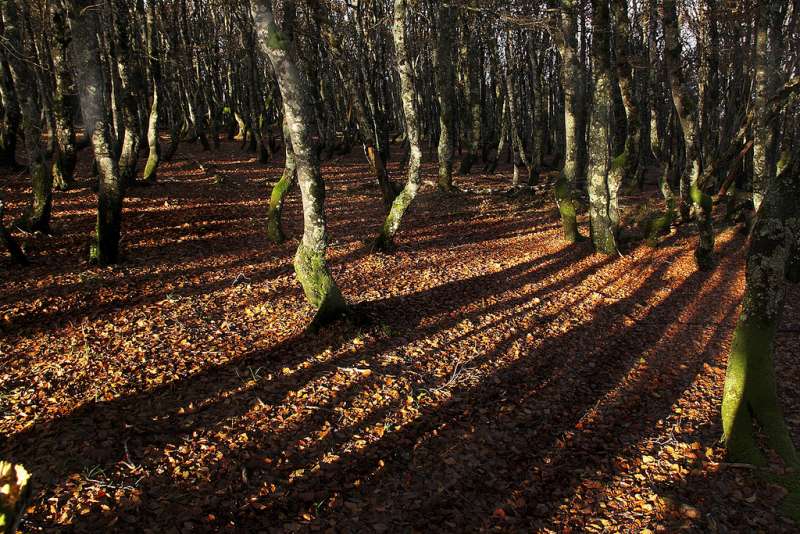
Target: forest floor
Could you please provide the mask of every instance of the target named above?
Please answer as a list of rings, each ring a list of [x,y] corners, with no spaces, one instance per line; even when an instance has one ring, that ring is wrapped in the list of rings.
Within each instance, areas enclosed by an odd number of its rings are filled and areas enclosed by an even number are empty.
[[[379,195],[360,152],[325,163],[331,270],[349,302],[368,320],[359,324],[340,322],[315,333],[305,331],[312,315],[290,265],[302,227],[298,190],[292,191],[284,209],[288,242],[273,246],[264,235],[268,189],[281,173],[281,160],[261,166],[231,141],[213,154],[183,144],[174,162],[163,165],[157,185],[130,190],[124,209],[124,264],[103,269],[84,262],[96,204],[88,175],[88,150],[83,152],[76,189],[55,194],[52,235],[23,237],[32,266],[16,270],[4,254],[0,259],[0,456],[23,464],[34,474],[33,500],[21,528],[26,532],[375,532],[504,531],[583,532],[620,531],[789,532],[799,528],[777,512],[783,489],[757,480],[746,466],[726,463],[720,437],[719,409],[727,354],[742,292],[745,235],[733,227],[719,229],[718,265],[712,273],[694,269],[691,228],[682,227],[655,249],[632,245],[620,257],[593,256],[590,243],[564,244],[550,192],[517,197],[475,191],[443,195],[427,183],[403,223],[394,255],[370,255],[364,247],[383,221]],[[789,294],[777,351],[781,394],[795,439],[800,438],[800,290]],[[10,218],[20,214],[30,194],[24,175],[0,176]],[[456,182],[473,190],[507,187],[510,170],[503,175],[456,177]],[[222,183],[202,171],[196,162],[214,166]],[[424,166],[425,180],[435,180],[435,164]]]

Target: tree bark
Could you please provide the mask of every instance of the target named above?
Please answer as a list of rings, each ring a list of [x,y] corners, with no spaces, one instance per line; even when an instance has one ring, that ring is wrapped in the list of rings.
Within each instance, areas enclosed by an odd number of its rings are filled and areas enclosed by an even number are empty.
[[[33,194],[31,202],[19,224],[28,230],[33,231],[49,232],[49,227],[52,204],[52,190],[53,176],[45,161],[45,156],[40,143],[42,133],[39,107],[37,103],[37,89],[34,80],[36,79],[28,64],[28,53],[23,49],[18,7],[15,0],[2,1],[2,12],[6,44],[11,51],[7,57],[16,93],[22,101],[22,125],[25,147],[28,157],[28,168],[31,175]]]
[[[53,100],[53,109],[57,149],[57,153],[53,158],[52,172],[55,186],[62,191],[68,189],[74,181],[74,173],[77,157],[76,135],[73,122],[75,90],[73,78],[68,60],[69,32],[67,25],[67,18],[63,5],[59,2],[49,2],[53,31],[53,38],[52,57],[55,79],[55,92]]]
[[[284,170],[280,179],[275,185],[271,192],[270,201],[267,216],[267,234],[270,240],[275,243],[282,243],[285,239],[285,235],[282,228],[282,210],[285,197],[296,181],[296,162],[292,145],[290,128],[284,118],[283,125],[283,133],[285,149],[285,161]]]
[[[682,175],[684,183],[688,181],[692,215],[698,225],[699,239],[695,252],[696,263],[700,270],[708,270],[713,267],[714,237],[712,214],[713,205],[710,197],[704,191],[704,185],[700,180],[700,153],[699,138],[697,134],[697,104],[684,79],[681,63],[681,46],[675,0],[663,0],[662,22],[664,31],[665,49],[664,54],[668,72],[673,102],[683,131],[686,165]]]
[[[419,124],[415,102],[414,74],[413,66],[409,57],[406,42],[406,25],[407,11],[406,0],[394,0],[394,8],[393,33],[398,73],[400,78],[402,104],[405,117],[405,131],[409,146],[409,157],[406,182],[403,189],[395,199],[377,239],[373,246],[373,250],[380,251],[388,251],[394,248],[394,237],[408,208],[415,197],[420,185],[420,172],[422,156],[419,140]]]
[[[452,68],[452,40],[453,8],[442,4],[438,6],[438,20],[436,45],[434,49],[434,77],[439,108],[439,137],[437,150],[439,166],[437,186],[441,191],[451,191],[453,187],[453,103],[455,99],[454,88],[454,78]]]
[[[753,425],[756,421],[767,440],[768,446],[777,452],[790,467],[800,468],[800,461],[785,424],[776,393],[776,379],[773,361],[775,335],[779,324],[785,296],[785,285],[800,233],[800,166],[796,159],[766,185],[767,194],[761,206],[753,229],[747,258],[746,289],[738,322],[733,338],[726,376],[722,409],[723,439],[732,460],[766,466],[766,459],[757,445]]]
[[[153,86],[150,111],[148,121],[147,138],[149,152],[143,175],[143,180],[148,183],[154,183],[157,179],[157,172],[161,150],[159,139],[158,125],[159,117],[158,109],[161,78],[161,69],[158,42],[158,31],[156,25],[156,14],[157,0],[149,0],[147,8],[146,21],[148,61]]]
[[[582,69],[577,52],[577,17],[575,0],[562,0],[555,23],[554,40],[561,58],[560,78],[564,94],[565,152],[563,168],[555,186],[555,199],[560,213],[564,240],[571,243],[578,241],[581,237],[578,229],[574,199],[574,190],[579,169],[578,154],[578,146],[580,142],[580,133],[578,129],[578,107],[582,100]]]
[[[250,0],[250,7],[256,29],[258,45],[271,62],[283,98],[284,112],[289,129],[296,163],[296,170],[303,203],[304,233],[294,259],[295,270],[307,298],[317,310],[314,320],[315,324],[324,323],[346,312],[346,303],[331,275],[326,262],[327,235],[324,211],[324,183],[321,177],[316,149],[310,132],[314,124],[313,111],[298,71],[294,43],[279,31],[275,23],[270,0]]]
[[[593,41],[592,50],[595,72],[594,109],[591,118],[591,126],[589,138],[589,168],[588,177],[590,226],[593,245],[597,253],[614,254],[618,252],[617,237],[619,220],[618,201],[619,178],[622,170],[621,162],[615,158],[612,162],[610,155],[611,138],[610,140],[612,99],[609,31],[610,33],[608,0],[592,0],[593,12]]]
[[[98,45],[99,19],[97,11],[98,5],[92,0],[78,0],[72,13],[73,53],[76,60],[76,67],[81,108],[86,135],[91,138],[99,174],[98,209],[95,234],[90,245],[90,259],[102,265],[116,263],[120,260],[119,245],[121,229],[121,216],[123,200],[123,186],[121,182],[118,164],[113,155],[109,129],[109,122],[106,101],[106,88]]]

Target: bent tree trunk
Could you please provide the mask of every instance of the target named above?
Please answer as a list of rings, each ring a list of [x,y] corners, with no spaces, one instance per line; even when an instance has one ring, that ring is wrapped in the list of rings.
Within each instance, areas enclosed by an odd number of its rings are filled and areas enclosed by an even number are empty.
[[[269,239],[277,244],[282,243],[285,239],[285,235],[282,228],[282,210],[284,199],[286,195],[296,181],[296,163],[291,138],[291,132],[284,117],[283,128],[283,134],[285,149],[285,163],[284,170],[280,179],[273,188],[271,193],[267,216],[267,234]]]
[[[117,162],[113,156],[110,139],[106,100],[105,82],[97,42],[99,27],[97,7],[92,0],[81,0],[76,3],[76,8],[72,13],[72,22],[74,53],[78,78],[80,101],[86,133],[91,138],[96,163],[99,172],[98,209],[95,234],[90,245],[90,260],[102,265],[119,262],[119,247],[123,193]]]
[[[752,232],[746,271],[746,289],[738,323],[734,335],[727,370],[722,408],[723,438],[732,460],[765,466],[766,460],[756,442],[753,425],[757,422],[766,437],[768,446],[779,454],[788,465],[799,468],[800,462],[783,418],[776,392],[776,379],[773,363],[774,339],[780,320],[785,294],[785,282],[791,274],[790,267],[800,235],[800,205],[796,200],[800,195],[800,162],[795,158],[793,165],[788,166],[769,184]]]
[[[156,0],[151,0],[148,4],[148,8],[146,18],[147,30],[149,65],[153,87],[151,107],[148,122],[147,137],[149,152],[143,175],[144,182],[152,183],[156,181],[160,154],[160,146],[158,134],[158,124],[159,86],[161,82],[161,73],[159,57],[157,29],[155,25],[156,9]]]
[[[325,256],[327,245],[327,237],[324,213],[324,186],[310,129],[314,123],[312,108],[297,68],[296,54],[293,43],[280,32],[275,23],[270,0],[250,0],[250,7],[256,29],[258,45],[271,62],[283,99],[285,115],[295,156],[297,176],[301,191],[304,220],[304,233],[294,259],[295,270],[307,298],[317,310],[314,322],[318,324],[331,320],[346,311],[346,302],[328,270]]]
[[[589,143],[589,206],[591,237],[595,250],[600,253],[613,254],[617,252],[617,234],[619,221],[618,202],[619,177],[621,176],[621,167],[618,160],[611,161],[609,132],[611,125],[612,92],[611,87],[612,79],[610,75],[609,10],[607,0],[592,0],[596,34],[593,40],[592,51],[596,73],[596,82],[594,92],[594,110],[591,117],[591,127]]]
[[[664,31],[665,48],[664,55],[667,68],[673,102],[680,122],[685,147],[686,161],[682,182],[688,175],[689,193],[692,203],[692,214],[698,226],[699,240],[695,252],[695,259],[699,270],[710,270],[713,266],[714,236],[712,214],[713,205],[710,197],[703,190],[703,185],[700,180],[700,150],[697,132],[697,106],[685,83],[681,62],[681,46],[675,0],[663,0],[662,22]]]
[[[406,15],[406,0],[395,0],[394,8],[393,34],[396,51],[397,68],[401,84],[401,96],[405,120],[405,130],[410,149],[406,183],[403,189],[395,199],[377,239],[373,246],[373,250],[380,251],[388,251],[394,247],[393,239],[401,223],[404,214],[415,197],[420,184],[420,171],[422,156],[419,140],[418,119],[415,104],[415,91],[413,83],[413,68],[408,56],[405,33]]]
[[[41,131],[40,109],[37,103],[35,76],[29,67],[30,60],[22,45],[19,23],[19,16],[15,0],[2,1],[2,14],[6,44],[9,49],[8,60],[16,92],[22,103],[22,128],[25,146],[28,157],[28,166],[32,181],[33,196],[21,224],[26,230],[48,232],[52,202],[52,187],[53,177],[46,164],[44,153],[40,145]]]

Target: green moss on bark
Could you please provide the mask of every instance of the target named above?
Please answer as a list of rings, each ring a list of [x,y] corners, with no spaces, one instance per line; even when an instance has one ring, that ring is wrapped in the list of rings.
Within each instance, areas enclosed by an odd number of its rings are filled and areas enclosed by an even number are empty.
[[[318,325],[328,322],[346,313],[347,309],[345,301],[340,291],[333,280],[327,266],[324,254],[307,247],[301,243],[297,250],[294,260],[295,272],[309,301],[317,310],[314,323]]]
[[[568,180],[562,174],[557,181],[554,190],[556,203],[560,214],[564,240],[570,243],[574,243],[582,239],[578,229],[577,220],[577,212],[572,195],[572,189]]]
[[[282,228],[282,210],[284,199],[294,182],[294,171],[286,169],[281,178],[272,189],[267,216],[267,234],[269,239],[274,243],[279,244],[285,241],[285,235]]]

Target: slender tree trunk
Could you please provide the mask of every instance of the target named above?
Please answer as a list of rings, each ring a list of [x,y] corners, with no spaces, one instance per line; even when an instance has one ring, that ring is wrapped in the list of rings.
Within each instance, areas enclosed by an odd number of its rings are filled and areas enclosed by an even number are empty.
[[[612,0],[611,5],[615,31],[614,40],[617,77],[625,113],[627,135],[624,145],[624,149],[620,155],[625,159],[622,163],[624,175],[623,180],[632,183],[636,182],[636,172],[643,172],[644,163],[641,158],[641,133],[640,112],[638,102],[634,94],[634,79],[628,51],[630,40],[630,22],[628,16],[628,9],[627,0]]]
[[[578,155],[578,147],[580,140],[577,117],[579,106],[582,100],[582,83],[581,66],[577,52],[577,17],[575,0],[561,0],[561,8],[558,13],[558,18],[554,34],[557,47],[561,56],[561,66],[560,77],[564,95],[565,153],[563,169],[555,185],[555,199],[560,213],[564,239],[571,243],[580,239],[573,196],[579,168]]]
[[[394,201],[378,237],[373,246],[373,250],[386,251],[391,250],[394,246],[394,237],[400,226],[403,216],[415,197],[420,184],[420,173],[422,154],[420,147],[418,126],[419,122],[415,102],[415,90],[413,80],[414,73],[406,45],[406,0],[394,0],[393,34],[396,54],[397,68],[400,79],[402,104],[405,117],[405,132],[410,148],[406,182],[403,189]]]
[[[129,28],[131,23],[126,0],[115,0],[115,7],[113,11],[117,37],[115,49],[117,56],[117,71],[120,82],[122,95],[122,119],[124,127],[123,141],[119,159],[119,169],[120,177],[123,187],[133,184],[135,180],[140,141],[140,131],[138,121],[138,102],[141,97],[139,75],[134,69],[134,63],[130,46]]]
[[[452,69],[452,42],[453,8],[442,4],[438,8],[438,20],[436,45],[434,49],[434,74],[439,112],[439,129],[438,154],[439,168],[437,186],[441,191],[451,191],[453,187],[453,111],[452,107],[455,100],[455,96],[453,88],[455,82]]]
[[[37,101],[37,91],[34,74],[29,67],[29,56],[22,44],[19,14],[16,0],[2,1],[2,12],[6,45],[12,51],[7,55],[14,86],[22,104],[22,128],[28,160],[28,167],[32,181],[33,197],[20,225],[31,231],[48,232],[52,203],[52,185],[53,177],[45,161],[45,156],[40,143],[42,133],[40,111]]]
[[[699,228],[699,241],[695,251],[695,259],[700,270],[710,270],[713,266],[714,236],[711,199],[704,191],[704,184],[700,183],[700,149],[697,131],[697,105],[686,85],[681,64],[681,46],[675,0],[663,0],[662,22],[664,31],[665,49],[664,54],[668,72],[673,101],[683,133],[686,164],[682,177],[683,184],[688,182],[690,196],[692,203],[692,214]]]
[[[296,55],[293,42],[280,32],[275,23],[270,0],[250,0],[250,6],[256,29],[258,45],[271,62],[283,98],[284,112],[289,129],[296,163],[296,170],[302,196],[304,220],[304,232],[294,260],[295,271],[303,287],[306,297],[317,310],[314,323],[326,322],[347,310],[345,300],[330,274],[326,261],[327,236],[324,212],[324,183],[321,177],[316,149],[311,136],[311,129],[314,123],[312,108],[298,71]]]
[[[285,149],[285,161],[284,170],[280,179],[272,189],[267,216],[267,234],[270,240],[276,243],[281,243],[286,239],[282,227],[282,209],[285,197],[296,181],[296,162],[292,146],[291,135],[288,124],[284,118],[283,125],[283,134]]]
[[[154,183],[157,179],[157,172],[161,150],[158,129],[159,115],[158,110],[161,79],[161,68],[159,56],[158,33],[156,26],[156,14],[157,0],[149,0],[146,13],[148,62],[153,86],[151,104],[148,122],[147,137],[149,152],[143,175],[143,180],[148,183]]]
[[[717,0],[703,0],[701,10],[701,20],[704,27],[704,45],[701,51],[700,101],[701,105],[701,132],[704,167],[718,158],[719,144],[719,107],[720,103],[719,42]]]
[[[370,123],[369,115],[362,99],[362,93],[358,88],[352,67],[346,64],[345,52],[342,48],[340,33],[332,28],[329,14],[324,2],[317,0],[310,0],[317,21],[336,63],[337,69],[353,105],[358,131],[364,145],[367,158],[381,190],[384,204],[388,210],[400,189],[391,179],[386,170],[384,158],[377,146],[377,141]]]
[[[468,142],[468,152],[461,162],[458,174],[465,175],[470,173],[473,165],[480,155],[481,130],[480,61],[478,55],[480,44],[477,35],[473,35],[473,15],[465,15],[464,33],[461,54],[466,72],[464,87],[465,87],[465,98],[468,108],[469,133]],[[476,0],[470,0],[470,6],[474,8],[478,5]],[[472,46],[468,46],[472,40]]]
[[[53,106],[57,151],[53,158],[52,172],[55,185],[60,190],[67,190],[74,181],[74,170],[76,165],[77,151],[75,129],[73,124],[75,89],[68,58],[69,33],[66,14],[60,2],[50,2],[54,45],[52,49],[52,56],[55,78],[55,92],[53,100]]]
[[[98,210],[95,235],[90,246],[90,259],[100,264],[112,264],[120,261],[119,244],[121,229],[121,216],[123,200],[123,190],[117,162],[113,155],[110,137],[105,85],[100,54],[97,43],[99,28],[98,8],[93,0],[78,0],[72,13],[73,51],[76,62],[80,100],[86,134],[91,138],[99,173]]]
[[[505,77],[508,106],[510,126],[511,138],[514,155],[513,166],[514,164],[513,184],[515,187],[520,185],[518,160],[522,162],[528,172],[528,177],[530,177],[533,170],[531,161],[528,158],[519,132],[518,121],[519,114],[517,103],[517,94],[515,88],[512,65],[512,53],[510,45],[510,34],[506,41],[506,55],[507,65]]]

